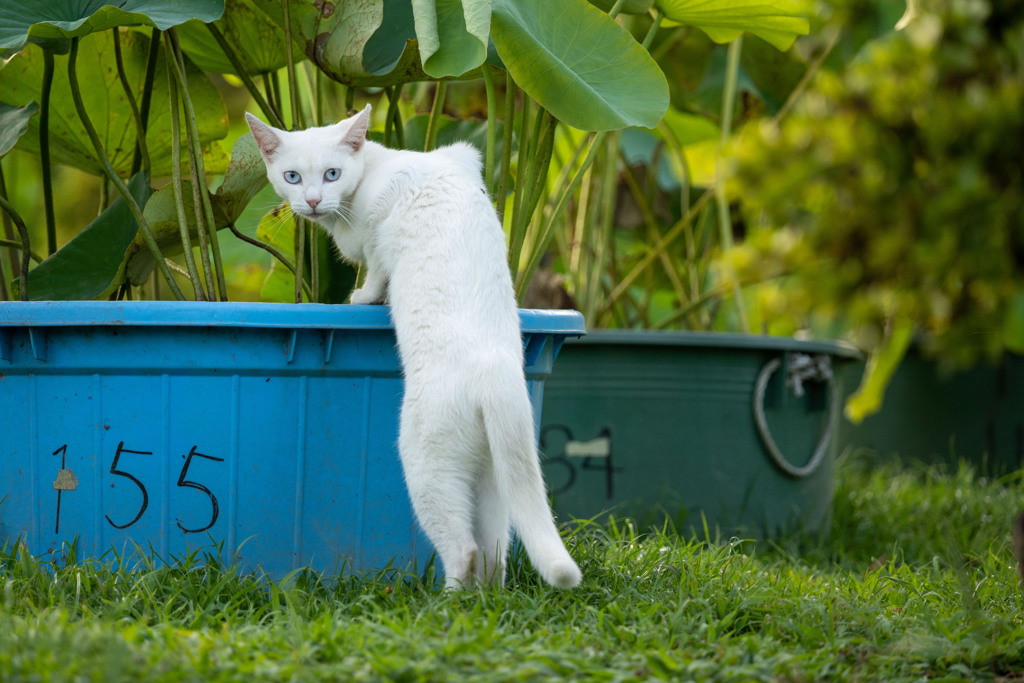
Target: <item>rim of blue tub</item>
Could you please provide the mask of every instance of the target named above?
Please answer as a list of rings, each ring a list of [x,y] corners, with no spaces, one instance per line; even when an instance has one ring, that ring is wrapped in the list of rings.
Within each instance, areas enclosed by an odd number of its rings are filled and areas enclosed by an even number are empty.
[[[761,350],[815,354],[828,354],[843,359],[860,359],[863,355],[859,349],[850,343],[839,340],[808,340],[770,335],[699,331],[641,330],[597,329],[588,331],[585,337],[566,341],[571,344],[582,346],[624,346],[710,348],[744,350]]]
[[[353,329],[374,330],[393,329],[389,307],[380,305],[263,303],[259,302],[99,301],[49,301],[27,302],[0,302],[0,326],[39,327],[78,326],[166,326],[202,327],[207,326],[304,329]],[[583,316],[578,311],[519,309],[521,328],[523,333],[550,333],[574,336],[587,334]]]

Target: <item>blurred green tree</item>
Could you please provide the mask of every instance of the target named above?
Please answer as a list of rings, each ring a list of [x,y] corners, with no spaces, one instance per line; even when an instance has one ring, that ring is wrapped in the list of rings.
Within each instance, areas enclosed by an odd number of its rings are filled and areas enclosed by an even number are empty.
[[[742,199],[749,228],[748,238],[726,257],[744,280],[785,276],[788,313],[809,318],[816,312],[843,321],[861,345],[873,351],[863,386],[846,407],[855,421],[876,409],[889,376],[915,335],[921,340],[922,349],[952,368],[998,358],[1006,350],[1024,350],[1024,5],[1006,0],[921,0],[912,4],[895,32],[868,43],[843,71],[822,70],[794,110],[779,123],[768,119],[748,127],[734,147],[734,190]]]

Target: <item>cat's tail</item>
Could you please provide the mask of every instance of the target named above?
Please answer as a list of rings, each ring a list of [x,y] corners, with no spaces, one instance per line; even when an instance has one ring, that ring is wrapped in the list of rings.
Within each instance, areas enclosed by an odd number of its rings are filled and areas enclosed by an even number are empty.
[[[531,405],[521,369],[503,362],[503,369],[489,375],[498,381],[489,382],[481,393],[481,407],[497,485],[510,514],[512,525],[521,540],[532,563],[544,580],[552,586],[565,589],[575,587],[581,582],[581,571],[567,551],[556,527],[546,494],[538,457]]]

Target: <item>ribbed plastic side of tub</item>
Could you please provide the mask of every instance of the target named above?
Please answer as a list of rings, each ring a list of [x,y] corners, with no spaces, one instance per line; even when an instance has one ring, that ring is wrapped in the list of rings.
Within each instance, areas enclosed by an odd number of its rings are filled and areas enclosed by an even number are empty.
[[[422,569],[433,553],[412,515],[396,450],[398,418],[403,382],[393,333],[384,307],[236,304],[106,304],[62,302],[64,315],[56,304],[0,305],[0,543],[24,542],[34,554],[61,554],[74,541],[79,557],[139,547],[168,561],[202,546],[216,546],[224,559],[280,576],[295,568],[370,570],[389,565]],[[524,349],[537,418],[544,382],[564,335],[582,333],[582,319],[523,313]]]

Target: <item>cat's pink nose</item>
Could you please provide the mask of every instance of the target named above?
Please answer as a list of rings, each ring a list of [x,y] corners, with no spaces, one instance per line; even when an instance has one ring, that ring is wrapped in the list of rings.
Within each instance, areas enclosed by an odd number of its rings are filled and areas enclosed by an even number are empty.
[[[321,201],[321,199],[307,199],[307,204],[311,207],[309,208],[315,209]]]

